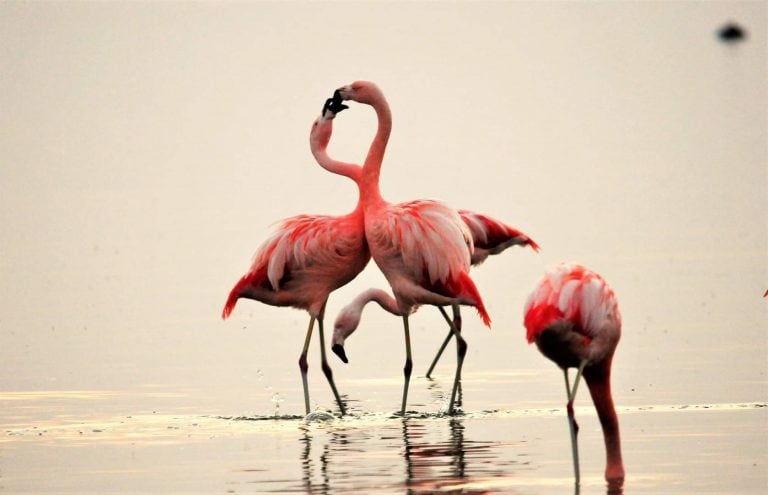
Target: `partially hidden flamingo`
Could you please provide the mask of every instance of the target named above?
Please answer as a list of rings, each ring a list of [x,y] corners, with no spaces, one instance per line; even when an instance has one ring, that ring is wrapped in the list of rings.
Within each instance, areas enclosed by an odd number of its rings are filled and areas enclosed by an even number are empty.
[[[306,413],[310,413],[309,396],[307,380],[307,353],[315,321],[318,322],[322,369],[329,383],[342,415],[346,413],[326,358],[323,321],[326,304],[330,293],[351,281],[364,269],[370,258],[364,232],[363,205],[360,198],[353,212],[343,216],[313,215],[299,215],[283,220],[273,233],[258,249],[249,270],[232,288],[222,313],[223,320],[230,316],[239,298],[251,299],[274,306],[289,306],[308,311],[310,319],[299,361]],[[325,151],[331,135],[334,113],[343,109],[339,102],[328,99],[321,115],[313,124],[310,134],[310,147],[317,162],[328,171],[350,178],[359,185],[362,172],[361,166],[332,160]]]
[[[391,110],[381,90],[372,82],[358,81],[338,89],[341,98],[372,106],[377,114],[378,128],[364,163],[360,186],[364,212],[365,234],[373,258],[389,282],[403,320],[406,354],[401,414],[405,414],[412,362],[408,316],[416,306],[424,304],[439,306],[470,305],[477,309],[484,323],[490,327],[490,319],[478,290],[469,276],[470,257],[473,247],[471,235],[457,211],[437,201],[419,200],[393,205],[382,198],[379,187],[379,179],[382,162],[392,127]],[[452,414],[467,344],[451,322],[451,328],[457,339],[458,360],[449,410]]]
[[[520,231],[500,221],[485,215],[466,210],[458,210],[459,215],[469,230],[473,240],[474,248],[470,261],[472,266],[480,265],[491,255],[499,254],[511,246],[529,246],[535,251],[539,250],[538,244],[528,236]],[[334,330],[331,342],[331,347],[344,363],[348,362],[344,346],[346,340],[357,328],[361,319],[363,308],[370,302],[376,302],[384,309],[393,314],[401,316],[396,301],[386,292],[379,289],[370,289],[361,293],[339,312],[334,324]],[[426,374],[428,378],[453,335],[453,331],[450,329]],[[458,330],[461,326],[460,313],[456,311],[453,318],[454,324]],[[445,319],[449,317],[443,309],[439,308]]]
[[[621,453],[619,423],[612,397],[610,380],[613,356],[621,334],[621,317],[614,292],[599,274],[577,264],[560,264],[545,274],[527,300],[524,310],[524,320],[529,344],[535,342],[539,350],[563,370],[568,398],[567,407],[571,436],[576,486],[580,480],[577,441],[578,426],[574,416],[573,404],[581,375],[583,375],[588,387],[602,427],[606,451],[605,479],[612,483],[622,483],[625,475]],[[573,388],[569,382],[568,368],[577,368]]]

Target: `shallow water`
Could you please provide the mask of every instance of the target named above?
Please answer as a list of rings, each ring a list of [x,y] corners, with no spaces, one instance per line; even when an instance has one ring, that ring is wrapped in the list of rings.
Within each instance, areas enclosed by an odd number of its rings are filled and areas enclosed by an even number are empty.
[[[178,399],[174,394],[153,393],[159,408],[153,411],[132,411],[127,403],[143,399],[127,392],[78,391],[69,393],[1,394],[3,471],[0,486],[4,492],[63,492],[68,491],[273,493],[512,493],[543,494],[571,492],[573,481],[566,418],[563,408],[473,410],[451,417],[439,412],[439,401],[422,405],[437,412],[410,411],[405,418],[393,414],[360,410],[360,403],[348,401],[352,413],[342,418],[308,421],[301,416],[227,416],[196,413],[174,404]],[[763,493],[767,481],[765,458],[768,415],[767,403],[655,405],[619,407],[627,472],[624,493]],[[579,437],[582,468],[581,493],[604,493],[602,436],[592,409],[585,404],[575,411],[582,427]],[[108,399],[116,411],[105,415],[99,403]],[[415,392],[429,382],[415,380]],[[513,384],[497,381],[500,392]]]
[[[542,271],[561,261],[577,261],[601,273],[617,293],[624,331],[613,367],[613,394],[619,409],[626,471],[625,493],[765,493],[768,489],[768,298],[768,186],[765,2],[455,3],[285,5],[277,2],[0,2],[0,427],[0,492],[409,493],[571,493],[573,478],[561,372],[525,342],[521,307]],[[309,318],[302,312],[241,301],[228,321],[218,318],[226,295],[276,220],[300,213],[345,214],[356,201],[354,188],[314,165],[307,144],[309,126],[334,88],[360,78],[377,81],[393,107],[393,130],[381,178],[382,193],[393,202],[432,197],[500,219],[526,232],[541,245],[541,253],[513,248],[471,272],[494,322],[489,332],[470,311],[464,311],[464,334],[468,341],[460,416],[445,416],[455,358],[448,352],[431,382],[422,376],[446,329],[437,311],[424,307],[410,319],[415,369],[405,419],[393,414],[400,404],[404,355],[401,321],[372,307],[346,346],[349,366],[330,356],[336,382],[350,409],[349,418],[306,422],[297,361]],[[583,493],[605,493],[602,436],[584,389],[577,398]],[[376,125],[373,111],[352,104],[335,122],[330,154],[346,161],[362,161]],[[363,289],[387,284],[372,264],[355,280],[332,295],[327,305],[326,338],[340,308]],[[311,408],[334,411],[332,396],[320,370],[316,336],[309,352]],[[725,45],[714,34],[727,20],[743,24],[747,39]]]

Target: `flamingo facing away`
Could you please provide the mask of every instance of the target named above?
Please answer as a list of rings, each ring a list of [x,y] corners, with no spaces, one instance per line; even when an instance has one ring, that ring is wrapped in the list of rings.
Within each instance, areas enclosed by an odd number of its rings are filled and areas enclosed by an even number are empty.
[[[485,324],[490,326],[490,319],[478,290],[468,274],[473,247],[471,235],[456,211],[437,201],[419,200],[397,204],[392,204],[384,200],[379,189],[379,175],[392,124],[390,108],[381,90],[372,82],[358,81],[337,90],[341,98],[372,106],[377,114],[378,127],[364,164],[360,187],[364,212],[365,234],[372,256],[391,286],[403,321],[406,355],[401,413],[404,414],[412,365],[408,318],[414,307],[424,304],[439,306],[470,305],[477,309]],[[457,338],[458,360],[449,410],[452,414],[467,344],[451,322],[452,330]]]
[[[577,438],[578,428],[574,416],[573,403],[582,373],[587,384],[603,430],[607,458],[605,477],[610,483],[622,483],[625,475],[621,454],[619,424],[612,397],[610,381],[612,359],[621,334],[621,318],[616,298],[613,291],[600,275],[576,264],[560,264],[545,274],[525,303],[524,322],[529,343],[535,342],[539,350],[563,370],[568,398],[567,408],[571,435],[576,486],[579,484],[579,472]],[[570,387],[568,371],[572,366],[578,369],[573,383]]]
[[[459,210],[460,216],[469,229],[472,236],[475,249],[470,261],[473,266],[481,264],[490,255],[499,254],[509,247],[517,245],[522,246],[529,246],[537,252],[539,248],[535,241],[520,231],[488,216],[465,210]],[[388,293],[378,289],[369,289],[358,296],[340,311],[335,322],[333,336],[331,341],[332,349],[344,362],[348,362],[344,347],[345,340],[358,328],[364,306],[371,301],[375,301],[384,309],[395,315],[401,316],[395,301]],[[429,378],[444,349],[453,336],[453,331],[450,329],[426,375]],[[456,312],[453,319],[455,326],[460,329],[460,314]],[[444,318],[449,317],[443,312]]]
[[[250,270],[233,286],[222,313],[225,320],[232,312],[239,298],[247,298],[275,306],[289,306],[308,311],[310,320],[299,362],[303,388],[306,414],[310,412],[307,378],[307,353],[315,320],[318,322],[322,369],[330,385],[342,415],[346,412],[336,388],[326,357],[323,321],[326,303],[330,293],[354,279],[365,267],[370,257],[364,233],[363,207],[360,198],[353,212],[343,216],[311,215],[299,215],[284,220],[256,252]],[[313,123],[310,135],[311,150],[318,163],[330,172],[348,177],[359,184],[362,170],[360,166],[332,160],[325,152],[332,129],[333,109],[340,110],[329,98],[321,116]]]

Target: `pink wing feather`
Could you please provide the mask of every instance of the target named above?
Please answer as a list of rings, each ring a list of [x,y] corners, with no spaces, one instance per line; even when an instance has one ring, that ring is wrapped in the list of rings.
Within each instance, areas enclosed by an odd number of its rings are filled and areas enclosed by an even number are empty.
[[[353,216],[299,215],[282,221],[271,236],[258,248],[249,271],[237,283],[231,291],[222,313],[222,318],[226,319],[231,313],[240,295],[250,287],[261,287],[275,291],[279,291],[284,280],[293,274],[300,273],[313,267],[327,267],[338,272],[338,283],[345,283],[359,272],[361,249],[368,255],[366,245],[360,238],[362,234],[361,226],[354,224]],[[360,236],[352,235],[360,231]],[[334,285],[332,280],[328,285]]]
[[[473,249],[472,238],[467,228],[455,211],[437,201],[418,200],[389,206],[394,212],[389,216],[390,220],[388,227],[391,231],[391,238],[395,243],[392,247],[402,254],[404,266],[416,280],[429,284],[443,282],[457,278],[460,272],[469,270],[470,253]]]
[[[466,210],[459,210],[458,212],[464,222],[468,227],[472,235],[475,246],[489,249],[493,249],[500,245],[511,241],[516,245],[530,246],[535,251],[539,250],[538,244],[528,236],[522,232],[500,221],[485,215]]]
[[[472,259],[472,264],[480,264],[490,254],[498,254],[512,245],[529,246],[535,251],[540,251],[537,243],[524,233],[493,218],[467,210],[458,210],[459,214],[471,233],[476,251]]]
[[[527,301],[524,310],[525,316],[524,321],[527,331],[527,339],[530,344],[547,327],[560,320],[567,320],[575,324],[579,332],[591,338],[608,324],[620,327],[621,319],[617,302],[613,291],[600,275],[579,265],[560,264],[545,274]]]
[[[389,259],[401,258],[402,267],[408,274],[410,278],[426,289],[450,297],[467,297],[477,302],[476,306],[484,322],[489,326],[490,320],[478,290],[468,274],[471,254],[474,249],[471,233],[456,211],[437,201],[425,200],[418,200],[399,204],[388,205],[387,222],[379,222],[367,231],[369,243],[378,245],[372,251],[384,252]]]

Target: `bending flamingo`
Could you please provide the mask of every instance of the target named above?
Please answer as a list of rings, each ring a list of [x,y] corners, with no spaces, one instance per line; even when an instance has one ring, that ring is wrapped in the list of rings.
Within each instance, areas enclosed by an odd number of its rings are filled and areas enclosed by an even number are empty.
[[[612,359],[621,334],[621,318],[615,294],[601,276],[579,265],[571,264],[561,264],[545,274],[527,301],[524,309],[528,343],[535,342],[539,350],[563,370],[568,398],[567,408],[571,433],[575,476],[577,486],[579,482],[578,450],[576,440],[578,429],[574,416],[573,404],[580,377],[584,376],[603,429],[606,452],[605,478],[610,482],[622,482],[625,476],[621,453],[619,425],[612,397],[610,382]],[[572,367],[578,368],[572,389],[567,370]]]
[[[247,298],[275,306],[291,306],[309,312],[310,320],[299,362],[302,380],[306,414],[310,412],[307,378],[307,353],[315,320],[318,322],[322,367],[343,416],[345,409],[337,390],[326,358],[323,321],[326,303],[330,293],[354,279],[365,267],[370,257],[364,233],[363,207],[360,198],[353,212],[343,216],[301,215],[284,220],[258,250],[249,271],[238,281],[230,293],[222,313],[225,320],[232,312],[239,298]],[[330,172],[347,177],[359,184],[362,170],[360,166],[332,160],[327,154],[326,149],[332,129],[333,110],[340,111],[339,103],[328,99],[321,115],[313,124],[310,135],[310,145],[314,156],[319,164]]]
[[[513,245],[529,246],[536,251],[540,248],[531,238],[518,230],[488,216],[465,210],[458,210],[462,220],[467,226],[472,236],[475,249],[471,257],[471,266],[479,265],[490,255],[497,255]],[[344,362],[348,362],[344,346],[345,341],[358,327],[362,314],[363,309],[368,302],[375,301],[384,309],[395,315],[401,316],[395,300],[387,293],[378,289],[369,289],[358,296],[340,311],[334,323],[334,333],[331,341],[332,349]],[[453,330],[450,329],[426,374],[429,379],[431,373],[448,343],[453,336]],[[457,310],[454,314],[453,323],[460,330],[460,315]],[[447,314],[440,308],[443,315],[447,320]]]
[[[364,212],[365,233],[372,256],[391,286],[403,321],[406,351],[405,376],[401,410],[404,415],[412,366],[408,318],[414,307],[423,304],[439,306],[469,305],[476,307],[485,324],[490,326],[490,320],[478,290],[468,274],[473,246],[471,235],[456,211],[437,201],[419,200],[393,205],[382,198],[379,188],[379,175],[392,124],[390,109],[382,92],[373,82],[358,81],[337,90],[342,99],[370,105],[376,110],[378,127],[364,164],[360,186]],[[452,330],[457,338],[458,360],[449,410],[452,414],[467,344],[451,322]]]

